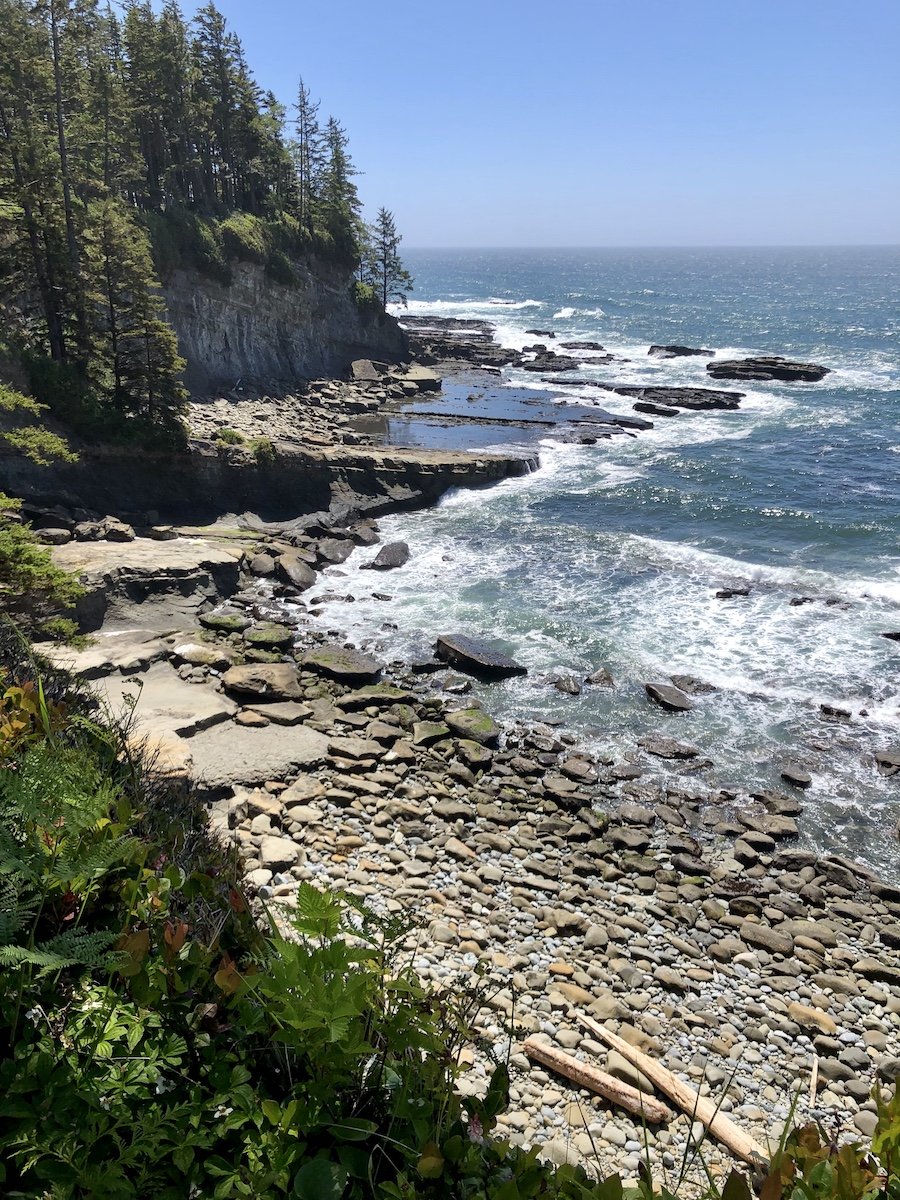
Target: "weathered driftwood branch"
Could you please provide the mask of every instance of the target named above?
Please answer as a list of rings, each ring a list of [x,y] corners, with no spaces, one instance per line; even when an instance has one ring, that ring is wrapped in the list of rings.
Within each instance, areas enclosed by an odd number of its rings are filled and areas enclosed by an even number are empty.
[[[768,1155],[765,1149],[741,1130],[707,1098],[701,1096],[662,1065],[583,1013],[577,1013],[579,1021],[607,1045],[623,1056],[676,1104],[689,1117],[701,1121],[711,1134],[738,1158],[754,1166],[765,1166],[768,1162]]]
[[[528,1057],[538,1062],[579,1086],[589,1089],[636,1116],[643,1117],[650,1124],[664,1123],[671,1119],[672,1113],[664,1104],[655,1098],[593,1066],[582,1062],[555,1048],[530,1038],[525,1041],[523,1048]]]

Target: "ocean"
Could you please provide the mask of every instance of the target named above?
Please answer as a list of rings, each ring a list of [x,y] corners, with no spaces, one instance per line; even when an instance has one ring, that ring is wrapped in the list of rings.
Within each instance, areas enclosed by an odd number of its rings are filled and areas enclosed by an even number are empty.
[[[541,469],[487,490],[453,492],[435,509],[382,519],[383,539],[409,542],[410,564],[386,577],[358,569],[372,554],[359,550],[339,571],[355,603],[329,603],[322,623],[394,659],[427,654],[436,633],[460,631],[492,640],[530,668],[528,677],[476,689],[494,715],[559,721],[595,751],[617,761],[640,758],[651,780],[656,769],[639,754],[637,738],[658,730],[694,744],[714,765],[685,782],[694,788],[785,789],[779,773],[786,762],[800,763],[813,775],[800,824],[804,844],[866,861],[889,878],[900,879],[900,778],[880,775],[873,754],[900,745],[900,643],[880,636],[900,628],[900,248],[418,251],[405,255],[416,282],[409,312],[489,319],[501,344],[518,348],[541,340],[525,330],[554,330],[559,341],[593,339],[626,361],[593,368],[586,352],[576,377],[627,384],[719,386],[746,392],[738,412],[684,412],[675,419],[656,418],[653,430],[588,445],[566,443],[551,428],[526,433],[484,426],[465,430],[466,445],[539,448]],[[647,355],[650,343],[680,343],[715,350],[717,359],[771,352],[833,368],[821,383],[710,383],[704,358],[656,359]],[[630,414],[632,400],[595,388],[567,389],[563,373],[549,385],[515,368],[480,402],[452,389],[445,410],[507,412],[504,396],[591,405]],[[690,674],[716,687],[687,715],[666,714],[646,700],[644,681]],[[561,694],[547,679],[558,671],[582,678],[600,665],[609,668],[615,688],[586,687],[579,696]],[[440,436],[433,427],[401,422],[398,428],[413,444]],[[717,589],[750,586],[749,596],[717,600]],[[850,713],[843,719],[823,715],[822,704]]]

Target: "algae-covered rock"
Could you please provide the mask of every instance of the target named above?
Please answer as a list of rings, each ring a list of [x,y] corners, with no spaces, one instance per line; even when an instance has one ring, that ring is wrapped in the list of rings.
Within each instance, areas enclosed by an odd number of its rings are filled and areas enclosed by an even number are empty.
[[[345,710],[364,709],[370,707],[389,707],[395,704],[407,705],[414,699],[411,693],[388,683],[376,683],[345,694],[337,699],[338,706]]]
[[[243,634],[245,642],[258,648],[269,649],[285,648],[290,645],[293,638],[293,632],[290,627],[274,622],[264,622],[247,629]]]
[[[480,708],[472,707],[445,714],[445,721],[454,734],[461,738],[484,745],[495,744],[500,734],[500,728],[490,715]]]
[[[373,681],[380,675],[381,667],[375,660],[358,651],[335,645],[324,645],[306,653],[301,661],[304,668],[346,683]]]
[[[251,619],[241,611],[229,609],[217,609],[199,615],[199,622],[205,628],[225,633],[242,632],[252,624]]]

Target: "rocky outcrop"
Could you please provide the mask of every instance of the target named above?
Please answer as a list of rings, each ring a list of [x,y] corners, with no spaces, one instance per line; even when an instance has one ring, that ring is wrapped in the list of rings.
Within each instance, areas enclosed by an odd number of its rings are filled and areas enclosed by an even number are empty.
[[[252,511],[267,520],[289,519],[302,512],[326,511],[335,499],[372,514],[430,505],[450,488],[482,485],[531,472],[538,460],[514,454],[480,453],[477,457],[463,452],[336,446],[279,451],[274,463],[258,463],[251,455],[231,456],[202,445],[189,454],[164,455],[123,448],[82,449],[77,463],[41,467],[22,456],[0,450],[0,490],[36,502],[117,514],[145,524],[150,516],[202,525],[228,513]]]
[[[164,285],[167,315],[177,334],[181,352],[187,361],[186,384],[197,393],[235,385],[239,379],[289,382],[348,372],[353,360],[374,358],[394,362],[409,356],[406,337],[393,317],[361,310],[351,294],[352,278],[347,269],[317,260],[292,264],[297,281],[289,286],[274,281],[260,265],[242,262],[233,264],[231,284],[227,286],[192,271],[175,271]]]
[[[797,362],[774,356],[772,357],[756,357],[743,360],[730,360],[708,363],[706,369],[714,379],[730,379],[756,381],[818,382],[831,372],[829,368],[817,364]]]
[[[653,357],[666,359],[670,358],[690,356],[700,356],[712,358],[714,354],[713,350],[694,348],[677,344],[658,345],[654,344],[649,347],[648,355]]]
[[[597,385],[608,391],[655,405],[698,410],[733,410],[738,408],[744,393],[738,392],[703,388],[606,384],[602,383]],[[645,407],[638,411],[648,411]]]

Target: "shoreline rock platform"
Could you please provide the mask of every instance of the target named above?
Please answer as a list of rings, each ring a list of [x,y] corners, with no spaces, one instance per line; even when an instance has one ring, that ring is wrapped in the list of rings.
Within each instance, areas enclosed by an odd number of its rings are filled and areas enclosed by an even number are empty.
[[[213,827],[243,850],[250,887],[288,909],[301,882],[346,889],[380,911],[407,914],[412,929],[402,947],[423,979],[441,987],[478,978],[485,998],[475,1024],[486,1048],[512,1064],[511,1107],[500,1119],[500,1133],[551,1158],[634,1179],[646,1145],[656,1178],[674,1177],[699,1132],[684,1115],[650,1128],[530,1061],[522,1046],[529,1037],[594,1064],[640,1089],[651,1087],[638,1070],[585,1033],[577,1014],[586,1013],[720,1103],[735,1122],[764,1145],[775,1141],[799,1089],[796,1117],[837,1123],[844,1137],[867,1137],[875,1125],[872,1085],[895,1086],[900,1070],[900,889],[852,862],[797,846],[803,811],[797,791],[742,794],[697,783],[694,772],[710,764],[689,741],[689,708],[706,700],[703,686],[687,677],[652,681],[658,699],[677,698],[679,711],[659,711],[659,732],[643,739],[634,761],[594,754],[566,730],[523,720],[502,727],[467,694],[459,663],[388,664],[318,627],[316,603],[353,547],[379,545],[377,522],[354,506],[353,462],[373,452],[350,444],[321,447],[345,472],[326,507],[287,522],[234,517],[208,529],[173,528],[171,540],[71,541],[53,547],[54,560],[87,575],[95,641],[82,651],[39,648],[86,676],[113,708],[135,689],[134,735],[154,748],[160,768],[196,783],[208,796]],[[375,380],[315,388],[339,412],[343,394],[367,399],[368,391],[412,398],[420,386],[377,371]],[[486,1049],[468,1047],[460,1088],[480,1092],[492,1065]],[[703,1147],[708,1169],[723,1180],[734,1163],[714,1142]],[[802,763],[785,764],[787,787],[805,785]],[[703,1194],[707,1185],[698,1169],[683,1191]],[[406,464],[404,453],[385,447],[378,456]],[[455,340],[466,371],[479,362]],[[882,770],[900,770],[886,747]],[[404,503],[401,485],[381,501]],[[608,685],[601,667],[590,679]]]

